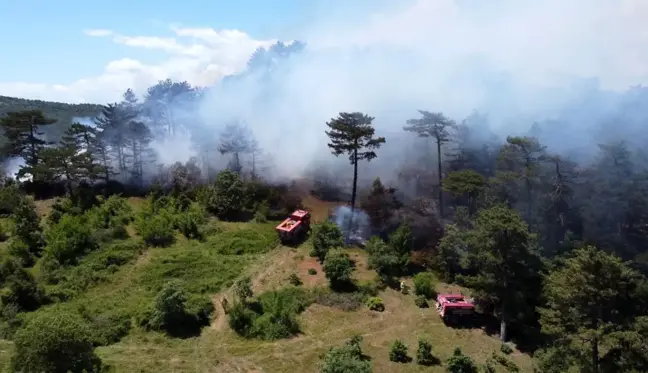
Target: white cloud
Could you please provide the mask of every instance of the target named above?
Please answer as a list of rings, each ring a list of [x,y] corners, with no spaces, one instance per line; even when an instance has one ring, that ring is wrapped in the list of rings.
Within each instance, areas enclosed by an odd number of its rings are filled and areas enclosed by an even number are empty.
[[[86,29],[85,31],[84,29],[84,34],[94,37],[104,37],[109,36],[113,34],[113,31],[105,29]]]
[[[540,82],[571,74],[598,76],[605,86],[619,88],[647,81],[648,77],[648,22],[648,4],[643,0],[567,0],[525,1],[493,0],[488,9],[478,3],[484,0],[412,0],[395,9],[369,14],[363,19],[341,20],[316,20],[306,32],[309,44],[316,46],[384,44],[413,49],[427,56],[436,66],[451,67],[465,54],[482,53],[498,66],[524,77]],[[134,48],[161,51],[167,54],[167,59],[154,64],[147,64],[126,57],[115,61],[108,61],[102,75],[56,85],[35,84],[20,82],[0,82],[0,94],[73,102],[78,101],[106,101],[118,99],[121,92],[130,87],[140,91],[157,80],[167,78],[184,79],[195,85],[212,84],[224,75],[242,70],[252,52],[258,47],[272,44],[275,40],[256,40],[241,30],[220,30],[172,25],[173,37],[121,35],[116,31],[101,29],[83,30],[87,36],[110,38],[113,42]]]

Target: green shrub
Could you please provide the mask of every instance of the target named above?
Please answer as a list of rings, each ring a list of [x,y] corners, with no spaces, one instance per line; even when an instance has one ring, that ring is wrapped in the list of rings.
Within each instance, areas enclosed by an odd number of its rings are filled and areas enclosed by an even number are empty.
[[[315,275],[317,274],[317,270],[314,268],[309,268],[308,270],[308,274],[311,275]]]
[[[78,314],[58,311],[38,314],[26,323],[24,327],[17,331],[14,338],[15,354],[12,358],[13,371],[20,372],[68,372],[75,373],[100,371],[101,361],[94,352],[92,341],[92,334],[90,328]]]
[[[289,337],[299,332],[299,324],[296,318],[297,314],[303,312],[312,301],[312,297],[304,290],[293,287],[261,294],[255,303],[243,303],[238,300],[228,313],[230,327],[240,335],[250,338],[258,338],[264,340],[274,340]]]
[[[464,355],[459,347],[456,347],[454,351],[452,356],[447,360],[446,365],[446,371],[449,373],[478,373],[478,368],[474,360],[468,356]]]
[[[418,342],[418,346],[416,356],[416,360],[417,364],[421,365],[428,366],[439,363],[438,359],[433,356],[431,350],[431,344],[427,340],[421,339]]]
[[[500,346],[500,351],[505,354],[508,355],[512,353],[513,353],[513,348],[507,343],[502,343]]]
[[[173,336],[183,336],[194,335],[199,331],[201,327],[208,324],[211,316],[214,311],[213,303],[207,297],[195,295],[189,296],[183,287],[177,281],[167,282],[158,293],[153,304],[152,310],[148,324],[153,330],[163,330]]]
[[[371,362],[364,356],[360,344],[363,338],[358,336],[346,342],[343,346],[330,348],[318,363],[318,368],[320,373],[371,373],[372,369]]]
[[[142,238],[146,244],[153,246],[157,246],[161,247],[168,246],[174,242],[174,217],[171,212],[165,209],[154,213],[143,212],[138,216],[136,224],[136,231]]]
[[[8,215],[12,214],[20,202],[23,196],[19,189],[18,184],[12,184],[7,186],[0,188],[0,215]]]
[[[431,299],[435,298],[436,294],[436,289],[435,291],[436,283],[436,279],[431,272],[422,272],[415,275],[413,279],[414,285],[414,291],[416,295],[423,296],[427,299]]]
[[[251,278],[248,276],[244,276],[235,282],[234,287],[234,293],[237,298],[243,303],[247,301],[247,299],[253,296],[252,285]]]
[[[187,210],[176,214],[175,219],[175,226],[186,238],[193,239],[198,239],[202,238],[202,230],[199,228],[207,222],[207,213],[203,208],[196,204],[192,204]]]
[[[29,267],[33,265],[35,260],[34,255],[30,251],[28,245],[19,239],[12,239],[9,244],[8,250],[9,254],[19,260],[23,267]]]
[[[315,227],[312,243],[313,246],[310,255],[319,259],[320,263],[324,261],[329,250],[344,246],[344,237],[342,232],[338,226],[335,223],[327,221]]]
[[[12,233],[12,237],[21,240],[29,247],[29,251],[36,256],[39,256],[44,244],[42,233],[42,229],[40,225],[40,219],[36,211],[35,205],[31,198],[27,197],[22,197],[11,216],[13,222]]]
[[[32,311],[36,309],[46,301],[42,290],[38,285],[31,273],[22,267],[20,262],[12,257],[7,257],[0,264],[0,281],[4,286],[4,290],[0,295],[0,299],[3,305],[11,304],[15,304],[20,311]]]
[[[185,304],[185,310],[188,315],[196,321],[198,325],[205,326],[209,324],[212,317],[215,311],[215,308],[213,303],[209,297],[204,295],[190,295]]]
[[[299,276],[295,273],[292,273],[288,278],[289,283],[294,286],[301,286],[303,283]]]
[[[334,249],[327,252],[324,262],[323,270],[330,283],[332,288],[339,288],[347,285],[352,282],[351,276],[354,269],[354,265],[346,251],[342,249]]]
[[[85,220],[82,216],[66,214],[62,216],[59,222],[52,226],[47,230],[45,240],[47,244],[45,251],[54,257],[60,263],[64,265],[72,264],[76,264],[80,257],[98,248],[98,244],[95,238],[92,234],[90,228]]]
[[[383,301],[380,297],[371,297],[367,299],[366,304],[369,309],[369,310],[374,311],[382,312],[386,309],[385,308]]]
[[[425,308],[429,307],[429,305],[425,296],[424,295],[420,295],[415,298],[415,305],[420,308]]]
[[[408,350],[406,345],[400,340],[395,340],[390,347],[389,352],[389,360],[393,362],[406,363],[412,359],[408,355]]]
[[[515,373],[520,371],[519,367],[511,360],[510,360],[503,356],[497,355],[494,351],[491,356],[492,360],[493,360],[503,366],[508,372],[512,372]]]

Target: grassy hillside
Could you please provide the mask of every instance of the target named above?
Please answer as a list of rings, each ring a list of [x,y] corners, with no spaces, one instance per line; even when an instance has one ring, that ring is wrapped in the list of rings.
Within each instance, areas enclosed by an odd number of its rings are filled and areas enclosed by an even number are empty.
[[[409,346],[410,357],[415,355],[417,339],[423,336],[431,342],[434,355],[444,362],[457,346],[481,365],[501,347],[499,341],[478,329],[455,329],[445,326],[433,308],[421,309],[414,305],[414,295],[405,295],[390,289],[379,292],[386,308],[384,312],[371,312],[361,303],[353,296],[326,297],[327,282],[319,262],[308,255],[311,248],[310,240],[295,249],[279,245],[274,230],[276,222],[260,223],[226,223],[213,220],[208,238],[202,242],[188,239],[178,235],[176,244],[165,248],[147,248],[137,243],[135,237],[106,245],[82,259],[78,266],[70,267],[63,282],[47,289],[49,294],[72,291],[76,294],[71,300],[39,309],[35,314],[66,309],[79,312],[91,320],[99,337],[108,340],[118,337],[131,317],[142,312],[167,280],[181,279],[191,294],[209,293],[216,309],[209,327],[203,328],[200,335],[187,338],[174,338],[162,333],[134,328],[122,341],[97,348],[98,356],[116,372],[132,373],[147,372],[169,373],[196,372],[248,372],[261,373],[317,372],[318,359],[328,348],[341,345],[356,333],[363,336],[362,350],[373,359],[373,372],[445,372],[443,365],[423,367],[414,363],[402,364],[389,362],[389,346],[397,337]],[[320,295],[298,318],[302,332],[294,338],[266,341],[240,337],[230,329],[220,301],[224,298],[232,300],[232,285],[236,279],[246,275],[251,276],[254,294],[290,287],[288,277],[294,273],[303,281],[302,288]],[[351,248],[351,257],[356,263],[354,278],[361,283],[375,280],[375,272],[367,268],[365,252]],[[323,219],[329,206],[309,196],[305,201],[316,217]],[[517,364],[522,372],[531,372],[531,360],[528,356],[516,351],[508,357]],[[8,363],[11,353],[11,342],[1,342],[0,347],[0,368]],[[46,216],[50,211],[51,202],[38,201],[39,215]],[[128,201],[137,210],[141,204],[141,200],[133,198]],[[447,290],[445,284],[440,284],[438,290]]]

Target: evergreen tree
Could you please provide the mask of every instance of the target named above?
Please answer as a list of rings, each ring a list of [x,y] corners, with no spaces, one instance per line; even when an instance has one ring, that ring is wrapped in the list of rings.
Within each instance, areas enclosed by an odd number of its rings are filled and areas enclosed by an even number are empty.
[[[377,157],[375,150],[385,143],[385,137],[374,137],[375,130],[372,125],[374,118],[362,113],[356,112],[351,113],[341,112],[337,118],[333,118],[327,125],[331,130],[325,132],[330,139],[328,146],[336,157],[345,154],[349,155],[349,161],[354,168],[353,179],[353,186],[351,200],[352,219],[350,219],[349,226],[352,227],[353,214],[355,207],[357,191],[358,169],[358,162],[363,160],[370,161]]]

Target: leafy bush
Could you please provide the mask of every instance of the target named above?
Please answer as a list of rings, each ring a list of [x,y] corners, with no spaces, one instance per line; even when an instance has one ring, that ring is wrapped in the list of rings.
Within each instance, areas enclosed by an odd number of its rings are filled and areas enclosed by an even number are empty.
[[[330,283],[332,288],[341,288],[351,283],[352,279],[351,277],[354,269],[354,265],[349,256],[343,249],[334,249],[327,252],[324,262],[323,270]]]
[[[464,355],[459,347],[456,347],[454,351],[452,356],[447,360],[446,365],[446,371],[449,373],[478,373],[478,368],[476,364],[473,359],[468,356]]]
[[[202,204],[211,212],[223,220],[233,220],[241,218],[241,214],[244,210],[246,197],[244,188],[244,184],[240,177],[237,173],[230,170],[225,170],[218,173],[213,185],[201,193]]]
[[[78,258],[98,248],[98,245],[85,220],[82,216],[65,214],[58,223],[50,227],[47,231],[45,240],[47,244],[45,251],[56,259],[60,263],[64,265],[73,264],[77,264]]]
[[[264,340],[274,340],[289,337],[299,332],[300,328],[296,318],[297,314],[303,312],[308,305],[312,303],[312,299],[308,293],[298,288],[288,288],[277,291],[266,292],[260,295],[255,303],[244,303],[237,301],[228,313],[230,327],[240,335],[250,338],[258,338]]]
[[[383,312],[385,309],[385,307],[382,299],[378,297],[371,297],[367,299],[366,304],[369,309],[369,310],[374,311]]]
[[[23,197],[17,184],[13,184],[0,188],[0,215],[8,215],[12,214],[20,202]]]
[[[505,354],[508,355],[512,353],[513,353],[513,348],[507,343],[502,343],[500,346],[500,351]]]
[[[392,278],[400,273],[402,261],[399,256],[398,252],[393,248],[385,243],[381,238],[373,236],[367,243],[365,248],[369,254],[369,259],[368,261],[369,267],[375,269],[378,275],[383,282],[387,283],[391,282]]]
[[[342,293],[328,291],[320,293],[316,297],[316,303],[324,306],[336,308],[345,311],[353,311],[358,309],[363,306],[367,297],[365,294],[358,292],[346,292]]]
[[[208,324],[212,313],[214,312],[214,308],[209,299],[201,296],[189,296],[185,290],[178,282],[173,281],[167,283],[156,296],[148,324],[152,328],[156,330],[163,330],[171,335],[180,336],[194,335],[199,331],[200,327]]]
[[[317,274],[317,270],[314,268],[309,268],[308,270],[308,274],[311,275],[315,275]]]
[[[415,298],[415,305],[420,308],[425,308],[429,307],[429,305],[425,296],[424,295],[420,295]]]
[[[503,356],[501,356],[493,352],[491,356],[492,359],[501,365],[509,372],[514,372],[512,373],[518,372],[520,371],[519,367],[511,360],[510,360]]]
[[[13,304],[17,306],[20,311],[33,311],[46,301],[42,289],[39,287],[31,273],[21,267],[21,263],[12,257],[9,257],[4,259],[0,265],[0,283],[3,283],[5,288],[0,297],[3,305]]]
[[[95,355],[92,343],[92,334],[88,326],[78,314],[58,311],[38,314],[28,322],[24,327],[17,331],[14,338],[15,354],[12,358],[12,367],[15,372],[68,372],[75,373],[100,371],[101,363],[100,359]]]
[[[395,340],[390,347],[389,354],[389,360],[393,362],[407,363],[412,359],[408,355],[407,346],[400,340]]]
[[[336,224],[330,221],[326,221],[315,228],[315,233],[313,238],[311,256],[318,258],[320,262],[324,261],[329,250],[344,246],[344,237],[342,232]]]
[[[108,241],[112,239],[124,239],[128,237],[126,227],[133,219],[133,212],[131,207],[124,198],[116,196],[111,196],[104,201],[99,205],[94,207],[85,213],[89,226],[97,230],[97,237],[102,241]]]
[[[363,338],[358,336],[346,342],[343,346],[330,348],[322,357],[318,364],[319,373],[372,373],[371,361],[363,354],[360,344]]]
[[[34,264],[35,258],[33,254],[30,250],[27,244],[25,244],[22,240],[18,239],[12,239],[9,244],[8,249],[9,254],[20,261],[21,265],[24,267],[29,267]]]
[[[414,291],[416,295],[423,296],[427,299],[433,299],[436,295],[436,289],[435,291],[436,283],[436,279],[431,272],[422,272],[415,275],[413,279],[414,285]]]
[[[40,219],[36,211],[35,205],[31,199],[27,197],[23,197],[15,208],[11,217],[13,221],[13,228],[12,237],[19,239],[29,247],[29,251],[36,256],[39,256],[43,246],[42,229],[40,225]]]
[[[299,276],[295,273],[292,273],[288,278],[289,283],[294,286],[301,286],[303,283]]]
[[[164,247],[173,243],[174,239],[174,215],[167,209],[163,209],[156,212],[149,208],[145,207],[140,213],[137,218],[136,225],[136,231],[148,245]]]
[[[187,210],[176,214],[174,223],[176,228],[187,238],[192,239],[198,239],[202,238],[202,232],[200,227],[206,223],[207,219],[206,211],[196,204],[192,204]]]
[[[247,299],[253,296],[252,285],[251,279],[249,276],[245,276],[236,281],[234,285],[234,293],[239,300],[244,303]]]
[[[440,363],[440,361],[432,355],[431,349],[431,345],[428,341],[424,339],[420,339],[418,342],[418,346],[416,356],[416,360],[417,364],[421,365],[428,366]]]

